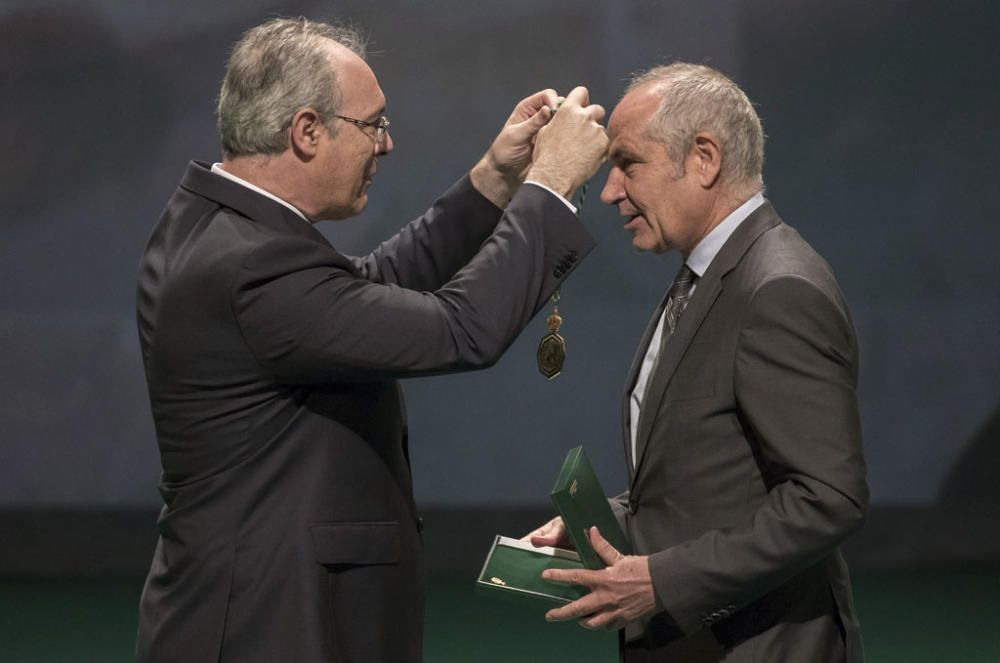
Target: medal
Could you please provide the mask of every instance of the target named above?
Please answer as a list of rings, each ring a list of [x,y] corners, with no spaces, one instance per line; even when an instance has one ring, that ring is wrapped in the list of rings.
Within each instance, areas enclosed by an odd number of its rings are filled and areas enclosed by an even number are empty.
[[[563,337],[558,333],[563,321],[560,315],[558,306],[559,298],[559,290],[552,295],[553,309],[547,321],[549,333],[542,338],[538,346],[537,355],[538,368],[542,375],[551,380],[560,374],[565,360],[565,342]]]

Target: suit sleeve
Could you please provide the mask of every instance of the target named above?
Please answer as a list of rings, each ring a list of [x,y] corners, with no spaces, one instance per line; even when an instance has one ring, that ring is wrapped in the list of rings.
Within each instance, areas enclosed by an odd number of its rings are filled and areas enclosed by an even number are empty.
[[[626,518],[628,506],[627,505],[629,497],[629,491],[627,490],[618,495],[608,498],[609,505],[616,520],[624,533],[628,536],[629,531]]]
[[[310,240],[281,237],[266,242],[250,254],[233,282],[233,308],[244,340],[260,364],[279,381],[291,383],[319,383],[338,380],[362,380],[419,375],[487,367],[496,361],[556,287],[595,244],[577,219],[557,198],[535,187],[521,187],[495,229],[472,259],[441,287],[431,291],[420,291],[363,279],[344,257],[328,246]]]
[[[830,554],[842,540],[863,523],[868,497],[856,395],[857,353],[852,325],[842,306],[808,280],[798,277],[779,277],[760,286],[751,299],[737,345],[734,385],[740,418],[769,487],[767,500],[749,519],[730,528],[710,531],[698,538],[651,555],[650,566],[658,599],[685,633],[700,629],[704,615],[725,605],[730,610],[740,609]]]
[[[460,270],[495,228],[503,213],[473,187],[469,178],[465,176],[443,195],[425,214],[408,224],[397,234],[384,242],[368,256],[354,259],[354,263],[366,279],[377,283],[398,285],[407,289],[433,291],[439,289]]]

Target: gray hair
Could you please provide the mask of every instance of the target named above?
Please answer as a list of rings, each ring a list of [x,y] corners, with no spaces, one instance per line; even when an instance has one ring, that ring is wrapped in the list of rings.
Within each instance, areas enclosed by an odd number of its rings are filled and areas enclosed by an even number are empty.
[[[329,126],[341,101],[336,73],[331,67],[324,45],[325,39],[338,43],[364,58],[366,43],[362,33],[353,27],[336,26],[299,17],[273,19],[247,31],[232,49],[218,99],[217,124],[224,154],[228,157],[282,153],[288,146],[286,132],[295,113],[306,106],[315,109],[322,124]]]
[[[660,98],[660,105],[648,122],[647,132],[650,137],[663,143],[680,176],[685,174],[684,162],[693,145],[695,134],[701,131],[708,131],[716,135],[721,143],[722,155],[721,182],[736,186],[748,185],[758,189],[763,187],[764,134],[761,122],[752,104],[743,91],[729,78],[708,66],[678,62],[669,65],[656,67],[636,75],[630,81],[626,93],[648,85]]]

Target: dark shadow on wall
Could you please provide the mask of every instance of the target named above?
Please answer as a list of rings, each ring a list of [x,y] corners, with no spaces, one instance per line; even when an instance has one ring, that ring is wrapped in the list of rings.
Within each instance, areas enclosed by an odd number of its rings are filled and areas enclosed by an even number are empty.
[[[968,443],[952,467],[941,487],[939,495],[939,503],[989,503],[1000,504],[1000,424],[1000,403]]]

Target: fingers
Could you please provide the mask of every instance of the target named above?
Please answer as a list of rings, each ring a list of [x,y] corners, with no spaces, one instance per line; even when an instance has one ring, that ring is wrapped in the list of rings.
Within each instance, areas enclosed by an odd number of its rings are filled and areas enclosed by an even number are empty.
[[[582,107],[594,121],[600,123],[605,117],[605,110],[602,106],[588,103],[590,99],[588,89],[583,86],[578,86],[565,97],[558,95],[556,91],[550,88],[538,92],[520,101],[511,117],[512,122],[522,122],[534,116],[541,108],[546,107],[553,112],[565,103]]]
[[[562,105],[573,104],[585,107],[589,105],[589,92],[587,88],[583,86],[577,86],[567,95]]]
[[[592,587],[596,579],[593,574],[600,573],[596,571],[574,569],[546,569],[542,574],[542,578],[547,581],[558,582],[573,584],[589,587]]]
[[[558,546],[560,539],[558,536],[550,535],[540,535],[531,534],[527,539],[534,547],[553,546]]]
[[[550,108],[557,107],[560,98],[557,92],[553,89],[549,88],[538,92],[528,99],[533,100],[536,98],[540,97],[539,105],[546,106]]]
[[[539,545],[549,545],[547,544],[536,544],[533,542],[537,539],[546,539],[550,537],[546,532],[544,526],[528,533],[520,538],[519,540],[525,542],[532,542],[536,547]]]
[[[531,168],[528,174],[530,179],[544,185],[566,197],[593,175],[606,158],[607,140],[606,131],[600,123],[604,116],[604,109],[598,105],[589,105],[589,93],[586,87],[578,86],[567,95],[560,108],[546,128],[536,134]]]
[[[530,533],[526,538],[536,547],[547,546],[557,546],[561,538],[557,525],[553,520],[542,527]]]
[[[563,104],[575,104],[581,106],[589,117],[596,123],[602,123],[606,113],[604,108],[597,104],[590,104],[589,92],[585,86],[578,86],[571,91],[565,98]]]
[[[507,129],[510,139],[521,144],[530,145],[533,138],[550,120],[552,116],[551,111],[548,106],[542,106],[531,117],[524,121],[508,125]]]
[[[523,123],[526,131],[532,134],[536,133],[549,122],[552,116],[552,112],[549,106],[543,105],[533,116]]]
[[[565,530],[561,517],[555,517],[544,525],[531,532],[520,540],[529,541],[536,547],[549,546],[559,546],[565,544]]]
[[[589,538],[592,546],[600,557],[608,566],[612,566],[625,556],[612,546],[600,533],[597,527],[590,527]]]
[[[578,620],[581,626],[590,629],[611,629],[616,630],[622,627],[624,620],[618,610],[611,610],[611,606],[603,604],[601,600],[592,593],[575,601],[547,612],[545,616],[547,621],[552,622]]]
[[[581,619],[595,613],[599,608],[599,602],[590,594],[558,608],[548,611],[545,616],[547,621],[564,621]]]
[[[521,100],[516,106],[508,122],[511,123],[519,123],[529,119],[536,115],[541,108],[557,108],[559,96],[554,89],[549,88],[535,93]]]
[[[591,630],[603,629],[610,630],[617,630],[623,627],[624,622],[616,612],[598,612],[580,619],[580,625]]]
[[[599,124],[603,121],[606,113],[604,108],[597,104],[593,104],[586,107],[585,110],[590,116],[593,121]]]

